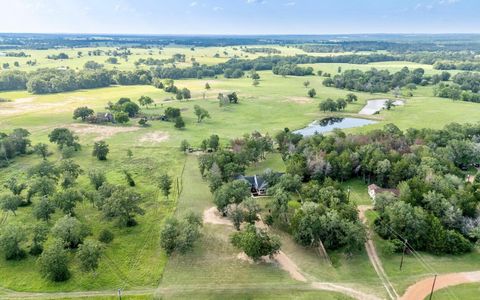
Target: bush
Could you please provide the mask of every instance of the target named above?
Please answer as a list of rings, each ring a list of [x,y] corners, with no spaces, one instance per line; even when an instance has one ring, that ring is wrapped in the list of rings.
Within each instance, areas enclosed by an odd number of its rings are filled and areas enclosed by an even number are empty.
[[[114,234],[110,231],[107,229],[102,229],[100,233],[99,234],[98,240],[103,243],[108,244],[112,242],[114,238]]]
[[[66,146],[61,149],[61,155],[63,159],[67,159],[73,157],[75,153],[76,152],[75,147],[71,146]]]
[[[109,151],[109,148],[105,141],[98,141],[100,142],[95,142],[94,147],[92,154],[92,155],[97,157],[98,160],[105,160],[107,159],[107,155]]]
[[[174,127],[178,129],[182,129],[185,128],[185,123],[182,117],[180,116],[175,119],[175,123]]]
[[[468,240],[459,233],[455,231],[451,230],[447,230],[446,232],[445,239],[445,250],[444,248],[445,253],[452,254],[459,254],[466,253],[471,251],[473,246],[472,245]]]

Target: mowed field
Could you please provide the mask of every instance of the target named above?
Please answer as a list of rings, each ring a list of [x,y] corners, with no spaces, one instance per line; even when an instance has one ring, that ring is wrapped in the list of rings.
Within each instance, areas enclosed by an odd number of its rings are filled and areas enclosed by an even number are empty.
[[[211,134],[218,134],[225,146],[231,139],[255,130],[272,135],[286,127],[299,129],[315,120],[331,115],[319,112],[318,105],[322,99],[343,97],[349,92],[321,85],[324,78],[316,76],[283,78],[267,71],[259,73],[261,78],[259,87],[254,87],[250,78],[226,79],[177,80],[175,86],[190,88],[193,98],[187,101],[172,100],[172,95],[151,86],[121,86],[49,95],[33,95],[26,92],[3,92],[0,96],[12,101],[0,104],[0,132],[7,132],[20,127],[30,130],[32,143],[45,142],[54,153],[48,160],[59,161],[60,157],[55,145],[48,143],[48,132],[57,127],[68,127],[79,135],[82,148],[73,158],[86,171],[93,168],[106,169],[109,182],[124,184],[122,170],[129,169],[137,182],[136,190],[145,196],[142,205],[147,214],[137,217],[138,225],[130,228],[117,228],[114,223],[105,221],[97,210],[87,202],[77,205],[77,213],[81,221],[89,225],[94,237],[103,228],[110,228],[115,234],[115,241],[107,247],[96,275],[81,272],[72,254],[71,260],[72,278],[64,283],[51,283],[41,278],[34,257],[21,261],[6,261],[0,258],[0,287],[17,291],[79,291],[115,289],[144,289],[164,298],[221,298],[227,293],[232,299],[243,299],[252,296],[261,299],[280,298],[268,293],[273,289],[285,291],[280,294],[303,299],[333,298],[345,300],[344,296],[313,290],[308,285],[294,281],[275,264],[250,264],[236,259],[237,253],[227,240],[232,229],[205,224],[202,238],[192,253],[167,259],[159,244],[159,231],[166,216],[191,210],[201,213],[204,209],[213,206],[207,185],[199,175],[195,157],[185,155],[178,150],[181,141],[187,139],[194,147]],[[435,98],[431,87],[419,87],[411,98],[406,98],[406,105],[372,116],[379,123],[346,131],[359,132],[381,127],[387,123],[394,123],[402,129],[427,127],[440,128],[451,122],[478,122],[480,118],[479,104]],[[314,250],[300,248],[288,235],[277,232],[282,238],[284,251],[312,281],[335,282],[383,297],[385,293],[365,253],[361,253],[349,259],[338,253],[330,253],[332,264],[327,263]],[[104,111],[107,103],[126,96],[136,101],[143,94],[155,99],[155,105],[143,111],[150,114],[161,113],[169,106],[181,108],[186,125],[185,130],[176,130],[170,122],[152,121],[149,128],[138,127],[135,119],[125,126],[100,126],[83,124],[72,119],[72,112],[78,106],[88,106],[98,112]],[[396,272],[399,256],[384,254],[380,251],[386,271],[396,288],[402,292],[412,283],[430,272],[408,257],[404,273]],[[461,270],[480,269],[480,263],[477,252],[467,257],[427,257],[429,262],[442,272]],[[0,187],[11,175],[25,180],[28,168],[41,161],[37,155],[16,158],[8,168],[0,169]],[[402,62],[365,65],[325,64],[312,65],[316,69],[336,73],[340,65],[343,70],[356,68],[367,69],[373,66],[396,71],[404,66],[425,68],[427,72],[438,72],[427,66]],[[160,195],[154,178],[166,172],[182,183],[182,192],[179,197],[166,198]],[[388,94],[357,93],[359,101],[348,106],[346,110],[338,115],[355,116],[369,99],[392,97]],[[102,138],[111,146],[108,160],[102,163],[91,156],[93,143]],[[19,208],[16,217],[9,212],[5,223],[21,223],[29,227],[32,223],[32,207]],[[282,172],[283,164],[279,156],[273,155],[267,160],[246,171],[251,174],[259,173],[269,166]],[[352,198],[359,204],[368,204],[364,184],[354,181],[345,184],[352,189]],[[234,91],[238,93],[240,101],[238,105],[219,107],[216,95]],[[198,124],[192,107],[197,104],[208,110],[212,117]],[[307,90],[302,84],[308,79],[318,95],[313,99],[307,97]],[[205,56],[205,63],[217,63],[227,58],[213,59],[214,49],[209,48]],[[88,187],[88,177],[84,174],[79,177],[79,187]],[[86,60],[82,62],[72,59],[72,68],[81,68]],[[131,58],[124,69],[135,68]],[[167,58],[176,53],[177,47],[170,53],[161,53]],[[208,92],[204,88],[206,81],[212,87]],[[51,222],[62,216],[58,211]],[[133,151],[133,157],[127,157],[127,150]],[[202,49],[196,48],[195,54],[201,53]],[[284,48],[290,51],[298,49]]]
[[[170,59],[175,54],[181,54],[185,55],[185,62],[178,63],[174,64],[179,68],[192,66],[192,59],[201,64],[212,65],[222,63],[232,58],[251,59],[267,55],[261,52],[253,53],[244,51],[239,46],[219,47],[200,47],[180,46],[174,46],[143,48],[129,48],[131,52],[127,59],[118,56],[118,63],[114,64],[106,63],[106,60],[110,57],[107,53],[110,51],[115,51],[122,52],[118,48],[112,47],[101,47],[84,48],[70,48],[39,50],[23,50],[29,57],[12,57],[2,56],[0,51],[0,69],[4,63],[9,63],[9,70],[16,70],[31,71],[40,68],[60,68],[81,69],[87,61],[93,61],[102,64],[108,69],[131,70],[136,69],[135,62],[141,59]],[[280,53],[275,55],[287,56],[301,54],[307,54],[313,56],[326,56],[348,54],[346,53],[307,53],[300,49],[288,46],[257,45],[255,46],[247,46],[247,48],[259,48],[264,47],[277,49]],[[64,53],[68,55],[68,59],[60,60],[48,59],[47,56],[60,54]],[[89,55],[89,51],[93,51],[98,50],[102,51],[102,55]],[[26,63],[29,61],[36,61],[35,65],[31,66]],[[18,67],[13,66],[15,62],[19,63]],[[6,50],[5,52],[20,52],[18,51],[10,51]]]

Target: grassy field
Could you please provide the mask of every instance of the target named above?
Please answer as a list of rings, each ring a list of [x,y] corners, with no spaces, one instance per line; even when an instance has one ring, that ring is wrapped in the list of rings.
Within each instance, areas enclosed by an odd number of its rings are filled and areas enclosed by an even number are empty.
[[[73,277],[67,283],[52,284],[41,278],[33,258],[17,262],[10,262],[0,259],[0,286],[19,291],[64,291],[127,288],[156,288],[161,281],[158,293],[166,297],[184,287],[191,287],[198,295],[207,299],[214,299],[218,293],[237,284],[255,289],[289,288],[287,294],[300,299],[309,299],[317,297],[316,291],[308,291],[304,285],[294,281],[284,272],[274,265],[251,265],[238,261],[235,251],[227,241],[231,229],[206,224],[202,239],[193,252],[183,257],[167,258],[160,248],[158,232],[165,217],[173,213],[181,214],[188,210],[199,212],[212,205],[210,193],[205,183],[199,178],[196,160],[179,152],[178,147],[181,140],[186,139],[194,146],[198,146],[203,139],[214,133],[219,135],[224,145],[231,139],[256,130],[273,135],[284,128],[299,129],[315,120],[329,115],[317,110],[320,100],[330,97],[334,99],[345,96],[348,91],[324,87],[322,77],[315,76],[282,78],[267,71],[259,72],[261,79],[259,87],[252,86],[250,78],[228,79],[177,80],[176,85],[181,88],[186,87],[192,91],[193,99],[188,101],[171,101],[171,95],[150,86],[118,86],[50,95],[32,95],[22,91],[0,93],[1,98],[11,98],[12,102],[0,103],[0,131],[5,132],[20,127],[30,130],[32,143],[47,142],[47,135],[53,128],[65,126],[77,129],[83,149],[72,158],[85,169],[101,168],[107,171],[109,182],[124,184],[122,169],[130,169],[137,183],[136,189],[145,196],[143,206],[148,213],[138,218],[139,226],[120,230],[110,222],[105,222],[97,210],[86,203],[79,204],[77,210],[79,218],[89,224],[94,237],[104,227],[114,230],[116,238],[106,251],[96,277],[78,271],[78,262],[72,257]],[[453,101],[433,97],[432,87],[420,87],[405,105],[373,116],[379,123],[346,131],[361,132],[380,127],[387,123],[394,123],[402,129],[427,127],[439,128],[450,122],[477,122],[480,118],[479,104]],[[282,237],[284,250],[312,280],[340,282],[366,291],[382,295],[382,287],[364,252],[349,259],[338,253],[330,253],[331,265],[324,261],[315,251],[299,247],[287,235],[279,233]],[[102,112],[108,101],[115,101],[122,97],[137,99],[142,95],[149,95],[155,100],[156,106],[144,111],[150,114],[161,113],[168,106],[181,108],[186,124],[186,130],[175,130],[172,123],[156,121],[146,128],[137,127],[135,119],[127,126],[87,126],[71,119],[72,111],[79,106],[87,106]],[[408,256],[403,273],[397,270],[399,256],[385,254],[382,258],[386,270],[397,288],[402,291],[410,284],[427,273],[422,266]],[[439,257],[424,255],[425,260],[440,272],[479,268],[478,252],[464,257]],[[181,179],[184,169],[181,199],[164,199],[159,193],[154,179],[164,172]],[[26,179],[25,170],[41,160],[38,156],[17,157],[11,166],[0,170],[0,187],[10,175]],[[205,63],[218,63],[227,58],[212,59],[215,52],[223,53],[223,49],[166,48],[162,53],[153,55],[168,57],[177,52],[195,53],[197,61],[204,55]],[[279,155],[274,154],[247,170],[249,174],[258,174],[267,168],[283,172],[285,167]],[[388,94],[357,93],[359,101],[350,105],[339,115],[355,116],[368,99],[392,97]],[[359,181],[348,181],[343,184],[351,189],[351,198],[358,204],[370,204],[365,185]],[[108,162],[100,162],[90,155],[95,139],[106,139],[111,149]],[[240,104],[220,108],[216,99],[217,94],[236,90],[240,97]],[[31,221],[31,207],[19,209],[17,216],[9,215],[7,221],[29,225]],[[318,64],[314,68],[335,73],[337,68],[368,68],[372,65],[360,65]],[[206,108],[213,117],[197,124],[193,109],[195,103]],[[406,65],[417,68],[418,64],[396,62],[373,64],[378,68],[397,70]],[[318,95],[312,99],[306,96],[307,90],[302,84],[308,79]],[[252,296],[249,290],[237,293],[232,291],[232,299]],[[68,60],[71,68],[82,67],[83,58]],[[48,54],[38,51],[39,67],[45,67],[51,60],[39,60]],[[84,173],[79,179],[79,188],[87,188],[88,180]],[[131,69],[135,60],[131,57],[128,63],[121,62],[119,68]],[[55,153],[48,160],[57,161],[61,158],[53,144],[49,148]],[[203,296],[197,290],[202,286],[211,287],[210,291]],[[281,51],[296,53],[297,49],[283,47]],[[213,87],[209,92],[203,89],[207,81]],[[127,158],[127,149],[133,150],[133,158]],[[240,50],[226,49],[230,56]],[[377,239],[376,244],[382,249],[382,241]],[[95,57],[102,63],[107,57]],[[259,299],[269,299],[259,292]],[[0,64],[5,60],[10,58],[0,57]],[[427,72],[437,72],[425,66]],[[149,55],[141,52],[138,57]]]
[[[435,292],[433,298],[436,300],[440,300],[463,299],[476,299],[480,293],[480,284],[476,283],[472,284],[465,284],[447,288],[439,290]]]
[[[182,46],[174,45],[176,46],[154,47],[148,49],[140,48],[129,48],[131,55],[126,59],[118,57],[118,64],[105,63],[109,56],[105,52],[112,51],[120,51],[115,47],[75,48],[65,48],[41,50],[23,50],[29,57],[9,57],[0,55],[0,68],[5,62],[10,65],[9,69],[16,70],[32,71],[41,68],[60,68],[81,69],[87,61],[94,61],[103,65],[108,69],[131,70],[136,69],[135,62],[142,58],[165,59],[170,59],[175,54],[185,54],[185,62],[179,62],[175,64],[179,68],[192,66],[192,59],[200,64],[213,65],[222,63],[232,58],[251,59],[267,55],[264,53],[249,53],[244,51],[237,46],[221,47],[193,47]],[[255,47],[263,47],[274,48],[280,51],[278,55],[289,56],[300,54],[307,54],[311,56],[326,56],[346,54],[348,53],[307,53],[300,49],[292,47],[267,45],[265,46],[260,45]],[[57,55],[60,53],[64,53],[68,55],[70,59],[60,60],[47,59],[48,55]],[[104,52],[100,55],[88,55],[88,51],[99,50]],[[33,66],[27,65],[27,61],[36,61],[37,63]],[[14,66],[15,61],[19,63],[19,67]],[[18,51],[4,51],[7,52],[20,52]],[[77,54],[81,52],[80,56]]]

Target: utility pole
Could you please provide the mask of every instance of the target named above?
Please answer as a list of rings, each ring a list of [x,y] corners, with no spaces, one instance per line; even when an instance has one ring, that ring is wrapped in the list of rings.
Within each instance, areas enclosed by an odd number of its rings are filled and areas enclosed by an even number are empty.
[[[435,285],[437,276],[437,273],[436,275],[435,273],[434,278],[431,291],[429,298],[429,300],[430,300],[432,299]]]
[[[407,246],[408,240],[405,240],[404,244],[404,248],[402,254],[402,256],[400,264],[400,270],[402,270],[403,262],[404,262],[404,258]]]
[[[119,300],[121,300],[122,299],[121,290],[119,287],[118,292],[118,296]]]

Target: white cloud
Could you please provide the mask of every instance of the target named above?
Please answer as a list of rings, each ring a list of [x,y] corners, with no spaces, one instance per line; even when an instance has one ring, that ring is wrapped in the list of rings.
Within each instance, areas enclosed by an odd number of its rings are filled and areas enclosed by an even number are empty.
[[[198,2],[196,1],[194,1],[190,3],[190,7],[194,7],[198,5]]]
[[[295,6],[296,4],[296,2],[294,1],[289,1],[291,2],[287,2],[283,5],[286,6]]]
[[[222,11],[223,9],[223,7],[215,6],[214,8],[213,6],[213,11]]]

